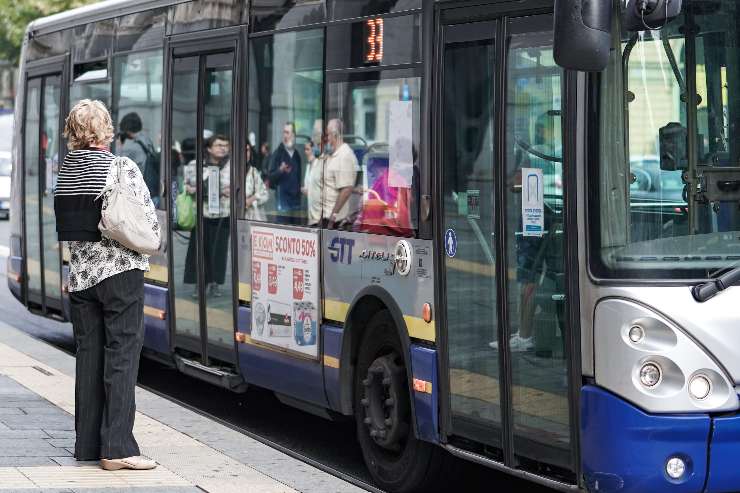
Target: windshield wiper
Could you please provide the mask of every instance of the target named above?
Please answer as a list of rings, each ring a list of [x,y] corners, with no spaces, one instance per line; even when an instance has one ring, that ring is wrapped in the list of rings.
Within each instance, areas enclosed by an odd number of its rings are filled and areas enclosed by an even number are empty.
[[[732,286],[740,284],[740,267],[737,267],[716,278],[695,286],[691,290],[694,298],[699,302],[703,302],[708,300],[715,296],[718,293]]]

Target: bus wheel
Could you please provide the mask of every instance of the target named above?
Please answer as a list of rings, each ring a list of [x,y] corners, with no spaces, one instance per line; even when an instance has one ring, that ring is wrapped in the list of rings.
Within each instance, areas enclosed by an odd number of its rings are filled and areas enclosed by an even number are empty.
[[[438,467],[444,451],[435,445],[418,440],[414,435],[411,421],[412,417],[408,382],[402,348],[397,336],[393,320],[388,311],[384,310],[378,313],[371,319],[360,347],[355,376],[355,413],[358,440],[367,466],[373,478],[382,489],[397,493],[434,490],[439,484],[436,477],[442,467]]]

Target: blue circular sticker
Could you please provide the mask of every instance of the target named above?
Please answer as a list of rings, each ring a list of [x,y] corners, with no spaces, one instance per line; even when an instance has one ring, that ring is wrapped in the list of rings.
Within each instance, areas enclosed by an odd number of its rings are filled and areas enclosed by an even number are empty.
[[[445,243],[445,250],[448,257],[455,257],[457,249],[457,239],[455,231],[451,229],[447,229],[445,233],[445,237],[444,241]]]

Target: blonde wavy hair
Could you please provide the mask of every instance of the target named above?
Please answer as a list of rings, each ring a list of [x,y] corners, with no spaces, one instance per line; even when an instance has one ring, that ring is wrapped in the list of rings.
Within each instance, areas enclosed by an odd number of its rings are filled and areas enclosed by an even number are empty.
[[[82,99],[73,107],[66,119],[63,135],[68,141],[67,145],[70,150],[80,149],[95,145],[107,145],[113,140],[114,130],[111,117],[105,105],[99,100]]]

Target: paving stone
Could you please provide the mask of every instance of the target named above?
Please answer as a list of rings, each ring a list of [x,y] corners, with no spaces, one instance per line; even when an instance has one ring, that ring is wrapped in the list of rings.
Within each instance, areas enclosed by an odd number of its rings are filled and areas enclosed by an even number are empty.
[[[2,493],[78,493],[73,490],[69,489],[41,489],[35,488],[31,489],[27,488],[19,489],[6,489],[1,489]],[[87,489],[85,490],[77,490],[81,493],[93,493],[91,490]]]
[[[28,415],[35,416],[42,416],[44,420],[48,417],[57,417],[60,419],[68,419],[73,417],[69,413],[52,405],[47,406],[49,407],[28,407],[22,406],[20,407],[21,411]]]
[[[20,408],[16,407],[9,407],[5,408],[0,408],[0,416],[17,415],[23,415],[27,414]]]
[[[74,427],[67,429],[49,429],[44,426],[43,431],[47,433],[50,437],[55,438],[75,438],[76,436],[74,429]]]
[[[203,493],[204,490],[196,487],[152,487],[150,486],[145,489],[147,493]],[[140,487],[134,487],[130,488],[106,488],[104,493],[144,493],[144,489]],[[73,493],[92,493],[91,489],[74,489]],[[5,490],[0,490],[3,493],[5,493]],[[47,491],[45,490],[34,490],[39,491]],[[245,492],[250,490],[244,489]]]
[[[96,466],[100,463],[97,461],[78,461],[73,457],[67,456],[62,457],[50,457],[50,459],[56,463],[61,466],[73,466],[77,467],[90,466]]]
[[[55,447],[60,448],[70,447],[74,447],[75,443],[75,438],[62,438],[60,439],[51,439],[45,440],[50,444]]]
[[[54,429],[73,429],[74,425],[74,418],[70,416],[68,418],[54,417],[47,418],[40,416],[34,416],[24,415],[22,416],[0,416],[0,421],[11,429],[21,430],[34,429],[44,429],[44,427],[50,427]]]
[[[28,457],[42,457],[57,456],[68,455],[59,449],[54,447],[45,440],[37,438],[14,438],[12,439],[0,439],[0,457],[17,457],[21,456]]]
[[[0,439],[25,438],[43,438],[47,439],[51,437],[47,433],[40,429],[20,430],[16,430],[6,429],[0,428]]]
[[[37,407],[46,407],[50,406],[50,402],[32,395],[27,398],[20,398],[20,396],[14,396],[11,398],[4,398],[0,399],[0,408]],[[6,397],[4,394],[0,393],[0,396]]]
[[[56,463],[50,458],[46,456],[32,457],[27,456],[13,457],[8,457],[0,456],[0,467],[22,467],[45,466],[55,465]],[[0,486],[0,491],[5,492]]]

